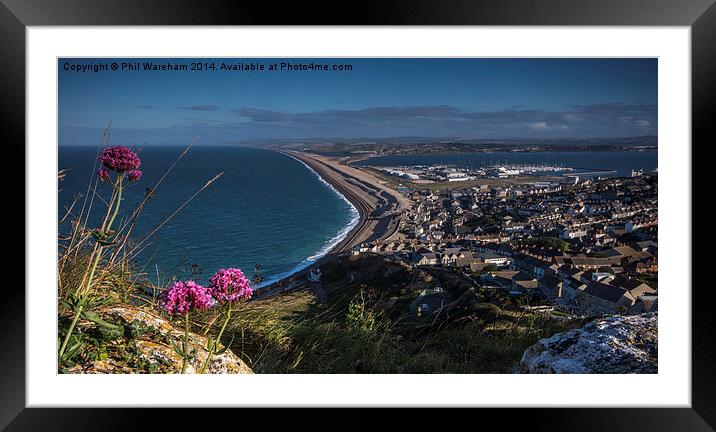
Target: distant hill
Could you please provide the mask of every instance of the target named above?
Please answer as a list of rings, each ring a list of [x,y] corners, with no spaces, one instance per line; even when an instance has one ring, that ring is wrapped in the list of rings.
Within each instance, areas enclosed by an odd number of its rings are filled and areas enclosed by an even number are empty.
[[[535,146],[550,146],[554,145],[573,146],[618,146],[622,147],[645,146],[658,146],[658,136],[614,137],[576,138],[544,138],[540,139],[526,138],[496,139],[483,139],[452,137],[430,137],[408,136],[406,137],[372,138],[367,137],[357,138],[323,137],[295,139],[260,139],[241,141],[242,145],[254,145],[288,147],[324,145],[347,146],[375,145],[434,144],[449,144],[482,145],[491,146],[496,145],[501,146],[505,145],[518,146],[530,145]]]
[[[395,154],[450,153],[492,151],[527,152],[554,151],[622,151],[655,150],[658,146],[658,136],[640,136],[638,137],[617,137],[581,139],[571,138],[535,139],[468,139],[448,137],[438,138],[416,137],[370,138],[329,138],[258,140],[242,142],[241,145],[315,152],[330,155],[349,155],[359,153],[371,153],[380,155]]]

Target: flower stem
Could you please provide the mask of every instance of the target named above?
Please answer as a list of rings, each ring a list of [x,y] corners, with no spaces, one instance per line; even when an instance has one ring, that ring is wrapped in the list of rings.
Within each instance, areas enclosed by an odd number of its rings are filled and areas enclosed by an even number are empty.
[[[109,202],[105,216],[101,225],[101,230],[104,231],[113,209],[115,206],[115,202],[117,194],[117,183],[115,182]]]
[[[221,338],[231,317],[231,307],[229,304],[228,306],[223,324],[217,337],[210,349],[206,359],[199,373],[203,374],[210,361],[210,360],[214,353],[217,349]]]
[[[188,360],[188,354],[189,356],[188,349],[189,351],[188,344],[189,322],[189,313],[188,310],[185,314],[185,321],[184,326],[185,334],[184,332],[183,350],[183,354],[181,374],[184,374],[186,371]]]
[[[121,204],[122,194],[123,189],[122,184],[124,175],[122,172],[119,176],[117,187],[118,190],[117,195],[117,202],[112,216],[107,225],[106,230],[110,230],[113,223],[118,213]]]
[[[122,189],[122,184],[123,174],[120,174],[117,187],[118,188],[117,195],[117,200],[113,214],[109,222],[104,230],[106,231],[110,230],[113,223],[118,213],[119,208],[121,203]],[[97,249],[93,264],[91,268],[86,286],[87,290],[89,290],[91,286],[98,263],[102,255],[104,246],[100,244]],[[76,294],[79,294],[81,287]]]
[[[103,246],[99,245],[90,259],[91,263],[89,274],[85,285],[81,284],[79,286],[75,293],[76,297],[82,297],[84,287],[87,292],[91,288],[95,272],[103,252]],[[59,357],[61,358],[65,350],[70,337],[81,315],[84,305],[80,305],[72,321],[59,351]],[[121,203],[123,174],[120,174],[117,186],[117,199],[113,214],[105,230],[109,230],[111,227],[117,215]]]
[[[99,246],[99,247],[94,258],[94,261],[90,270],[86,286],[87,292],[91,288],[95,272],[98,264],[101,258],[103,251],[103,246]],[[80,295],[82,290],[81,289],[81,285],[80,288],[76,293],[76,295]]]

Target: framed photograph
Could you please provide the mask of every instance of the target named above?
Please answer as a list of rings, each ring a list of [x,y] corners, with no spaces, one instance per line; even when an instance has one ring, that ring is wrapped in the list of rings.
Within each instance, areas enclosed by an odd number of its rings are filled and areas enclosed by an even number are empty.
[[[702,290],[693,290],[693,270],[700,262],[692,251],[692,149],[714,114],[713,43],[716,38],[716,8],[710,2],[542,2],[457,2],[439,8],[426,2],[368,8],[350,17],[311,16],[311,10],[248,7],[232,14],[228,8],[158,2],[140,5],[78,1],[29,3],[4,0],[0,13],[6,94],[2,101],[14,149],[25,149],[25,291],[9,291],[3,305],[2,426],[12,430],[75,429],[91,422],[112,429],[132,427],[142,407],[332,407],[334,415],[370,428],[368,407],[481,408],[480,414],[504,421],[504,407],[518,409],[509,426],[590,430],[714,430],[713,318]],[[442,425],[427,412],[416,411],[415,426]],[[147,427],[169,427],[167,422],[142,409]],[[271,420],[288,426],[303,418],[294,412]]]

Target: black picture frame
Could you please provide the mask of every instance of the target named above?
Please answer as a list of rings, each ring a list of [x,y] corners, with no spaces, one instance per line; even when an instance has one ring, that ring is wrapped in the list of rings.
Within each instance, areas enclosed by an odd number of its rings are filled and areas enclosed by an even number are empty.
[[[514,0],[466,0],[437,2],[428,0],[378,1],[332,4],[293,2],[281,6],[268,2],[161,0],[64,0],[0,0],[0,80],[3,90],[0,100],[6,149],[25,149],[25,31],[27,26],[152,25],[326,25],[504,25],[691,26],[692,57],[692,149],[707,145],[708,127],[716,116],[716,7],[713,0],[546,0],[536,1]],[[711,431],[716,429],[716,372],[714,366],[714,315],[705,293],[708,286],[693,283],[692,295],[697,301],[692,302],[692,408],[523,409],[508,413],[501,409],[483,409],[478,412],[460,412],[434,416],[412,412],[391,414],[392,421],[405,427],[418,420],[420,427],[444,426],[445,417],[458,416],[476,422],[468,427],[503,425],[524,430],[608,430],[615,431],[650,430]],[[15,284],[3,287],[0,320],[0,427],[9,430],[79,430],[87,428],[102,430],[127,430],[157,428],[167,429],[185,422],[185,415],[165,412],[154,415],[146,409],[55,409],[25,408],[25,310],[25,293]],[[375,413],[352,409],[339,409],[328,413],[341,424],[329,421],[316,422],[315,417],[327,414],[293,410],[284,415],[259,413],[263,427],[309,425],[314,428],[325,424],[333,429],[366,428],[375,426]],[[16,187],[6,195],[24,209],[25,192]],[[709,257],[692,253],[693,268]],[[20,254],[9,263],[19,269]],[[695,196],[701,187],[691,177]],[[2,215],[3,227],[10,224],[10,217]],[[26,162],[23,151],[16,159]],[[210,418],[202,412],[197,417]]]

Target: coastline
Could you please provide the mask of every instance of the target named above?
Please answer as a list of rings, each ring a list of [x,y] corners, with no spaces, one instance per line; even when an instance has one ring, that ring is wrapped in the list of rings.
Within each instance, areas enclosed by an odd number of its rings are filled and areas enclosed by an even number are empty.
[[[359,169],[340,164],[336,161],[324,156],[288,151],[279,150],[279,152],[300,162],[315,174],[319,179],[330,187],[355,210],[357,216],[320,251],[287,272],[277,276],[256,288],[261,291],[258,297],[265,298],[274,294],[279,285],[290,279],[302,279],[314,266],[319,265],[330,255],[345,252],[357,245],[369,241],[382,240],[393,235],[397,230],[402,211],[409,207],[409,201],[397,192],[380,183],[377,178]]]
[[[392,225],[388,224],[389,220],[396,222],[401,212],[410,206],[409,201],[396,191],[380,183],[378,179],[370,174],[353,167],[340,164],[336,160],[323,156],[292,151],[281,152],[302,162],[318,175],[322,180],[329,184],[354,206],[358,211],[360,218],[359,222],[348,234],[345,239],[328,252],[343,252],[349,250],[356,245],[367,241],[382,240],[391,236],[397,229],[397,223]]]
[[[255,289],[264,289],[281,281],[294,276],[308,269],[322,258],[328,254],[339,244],[344,240],[361,220],[360,212],[352,202],[332,184],[328,182],[312,168],[306,163],[290,154],[279,152],[297,161],[303,165],[317,177],[320,181],[326,185],[343,200],[350,206],[352,218],[346,225],[318,251],[314,254],[306,258],[295,266],[287,271],[280,273],[257,285]]]

